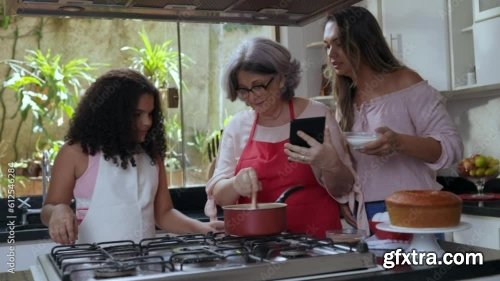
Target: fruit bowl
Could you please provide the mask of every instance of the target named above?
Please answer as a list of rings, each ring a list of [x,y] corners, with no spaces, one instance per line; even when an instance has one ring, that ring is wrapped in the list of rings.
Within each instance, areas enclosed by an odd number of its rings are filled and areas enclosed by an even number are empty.
[[[366,144],[370,142],[375,141],[378,137],[376,133],[364,132],[344,132],[344,136],[349,145],[354,149],[360,149]]]
[[[458,174],[462,177],[467,179],[475,184],[478,191],[479,192],[473,196],[482,197],[489,197],[483,193],[485,183],[489,180],[495,178],[499,175],[500,171],[499,166],[499,160],[492,157],[479,154],[476,154],[472,156],[464,159],[459,162],[457,169]]]

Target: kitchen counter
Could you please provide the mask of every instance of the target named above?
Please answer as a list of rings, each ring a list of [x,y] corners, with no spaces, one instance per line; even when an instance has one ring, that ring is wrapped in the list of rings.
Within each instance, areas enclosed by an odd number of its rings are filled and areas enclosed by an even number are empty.
[[[495,217],[500,218],[500,200],[491,200],[487,201],[464,201],[463,206],[462,213],[465,214],[480,216],[484,216]]]
[[[500,251],[496,250],[466,245],[444,241],[438,241],[445,252],[455,253],[458,252],[479,252],[483,253],[485,263],[481,265],[442,266],[415,269],[409,266],[401,266],[388,270],[372,273],[367,273],[349,276],[343,276],[329,279],[325,278],[320,280],[340,280],[363,281],[398,281],[403,280],[407,281],[436,280],[442,281],[451,280],[455,280],[472,279],[489,276],[494,276],[499,275],[497,279],[490,280],[500,280]],[[377,258],[380,264],[383,262],[382,257],[383,253],[376,252]]]
[[[464,214],[480,216],[500,217],[500,200],[495,200],[473,201],[464,200],[462,213]],[[443,187],[443,191],[449,191],[459,195],[462,194],[472,194],[477,192],[475,185],[471,182],[465,179],[458,177],[438,177],[437,180]],[[495,193],[500,194],[500,179],[494,179],[486,182],[484,192],[487,193]]]
[[[440,266],[427,268],[415,269],[408,266],[401,266],[388,270],[378,272],[366,273],[354,275],[338,276],[334,278],[324,278],[320,280],[340,280],[363,281],[398,281],[403,280],[407,281],[434,280],[444,281],[449,280],[456,280],[480,278],[480,277],[500,275],[500,251],[443,241],[440,241],[441,247],[447,252],[483,252],[485,262],[483,265],[453,266]],[[27,281],[33,281],[30,271],[21,271],[13,274],[9,273],[0,273],[0,280],[4,281],[16,281],[20,280]],[[376,253],[377,256],[381,253]]]
[[[23,271],[12,273],[1,272],[0,275],[0,280],[3,281],[33,281],[31,271],[27,270],[25,271]]]

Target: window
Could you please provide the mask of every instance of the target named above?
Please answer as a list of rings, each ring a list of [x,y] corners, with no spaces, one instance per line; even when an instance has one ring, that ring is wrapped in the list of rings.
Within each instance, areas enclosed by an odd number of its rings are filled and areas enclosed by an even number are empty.
[[[15,60],[23,60],[27,54],[25,50],[39,50],[47,56],[61,55],[61,63],[65,63],[72,59],[87,59],[87,63],[98,63],[92,76],[97,77],[111,68],[130,67],[131,63],[130,59],[134,52],[131,48],[143,49],[145,37],[152,44],[166,44],[170,59],[167,77],[153,77],[156,83],[163,95],[169,153],[166,162],[170,187],[193,186],[205,185],[207,179],[208,155],[206,142],[214,132],[220,131],[225,121],[235,113],[244,109],[245,105],[239,101],[233,103],[226,99],[220,82],[225,63],[231,53],[244,38],[259,36],[274,38],[274,27],[230,24],[201,24],[166,22],[123,19],[92,19],[70,18],[15,17],[1,33],[2,39],[2,46],[9,50],[15,46]],[[0,98],[6,109],[1,121],[0,168],[4,172],[9,162],[37,162],[41,151],[47,149],[46,144],[52,144],[63,139],[66,132],[69,119],[66,114],[62,114],[58,122],[47,122],[34,126],[33,115],[29,112],[27,120],[22,120],[19,111],[20,98],[14,92],[3,87]],[[32,168],[28,171],[19,171],[18,175],[25,174],[24,185],[28,187],[19,189],[19,196],[41,194],[41,170]],[[0,70],[0,75],[5,82],[11,73],[7,64],[2,64]],[[0,61],[12,59],[10,51],[0,53]],[[177,68],[179,47],[183,56],[181,72]],[[82,81],[82,86],[76,90],[80,95],[89,85]],[[15,35],[16,28],[20,32]],[[78,94],[74,94],[75,98],[79,98]]]
[[[474,18],[475,22],[479,22],[485,20],[500,16],[500,0],[474,0],[473,4],[474,12]]]
[[[245,109],[244,103],[240,101],[230,102],[221,88],[221,80],[226,62],[231,54],[244,39],[257,36],[270,38],[274,38],[274,27],[270,27],[230,24],[202,24],[182,23],[180,27],[181,45],[182,53],[195,61],[182,71],[184,85],[188,86],[183,92],[182,100],[183,106],[183,124],[185,139],[182,145],[186,156],[185,181],[185,186],[204,185],[207,180],[207,169],[209,165],[209,160],[206,141],[216,133],[223,129],[224,122],[237,112]],[[171,175],[170,186],[176,186],[178,182],[174,179],[175,175]],[[174,111],[169,111],[168,118],[178,113]],[[177,152],[181,154],[182,148]]]

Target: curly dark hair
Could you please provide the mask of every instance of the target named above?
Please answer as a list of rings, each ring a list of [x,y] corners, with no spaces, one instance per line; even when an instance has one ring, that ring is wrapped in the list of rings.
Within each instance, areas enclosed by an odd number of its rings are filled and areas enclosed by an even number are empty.
[[[164,137],[163,117],[159,92],[151,82],[140,73],[130,69],[113,69],[99,77],[87,90],[82,98],[70,123],[70,127],[65,139],[70,144],[79,143],[85,153],[95,155],[98,151],[102,152],[106,160],[112,159],[113,163],[120,165],[123,169],[127,169],[129,161],[132,166],[136,165],[132,154],[137,153],[139,146],[146,152],[151,159],[151,165],[155,163],[158,158],[164,159],[166,152],[166,141]],[[139,98],[143,95],[150,95],[154,97],[154,108],[152,114],[152,124],[143,143],[138,143],[135,131],[135,122],[134,115]]]

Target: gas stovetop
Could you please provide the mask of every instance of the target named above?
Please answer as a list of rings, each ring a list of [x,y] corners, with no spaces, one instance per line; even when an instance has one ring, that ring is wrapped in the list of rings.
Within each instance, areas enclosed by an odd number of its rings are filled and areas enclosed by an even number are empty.
[[[368,252],[365,243],[347,244],[338,244],[329,239],[325,240],[318,240],[305,235],[283,233],[275,236],[257,237],[244,237],[228,236],[222,233],[203,235],[199,234],[175,236],[167,235],[163,237],[145,239],[138,243],[131,241],[115,241],[93,244],[78,244],[71,246],[55,246],[49,254],[43,255],[38,258],[39,267],[47,280],[131,280],[236,280],[240,281],[253,280],[272,280],[358,270],[376,268],[374,256]]]

